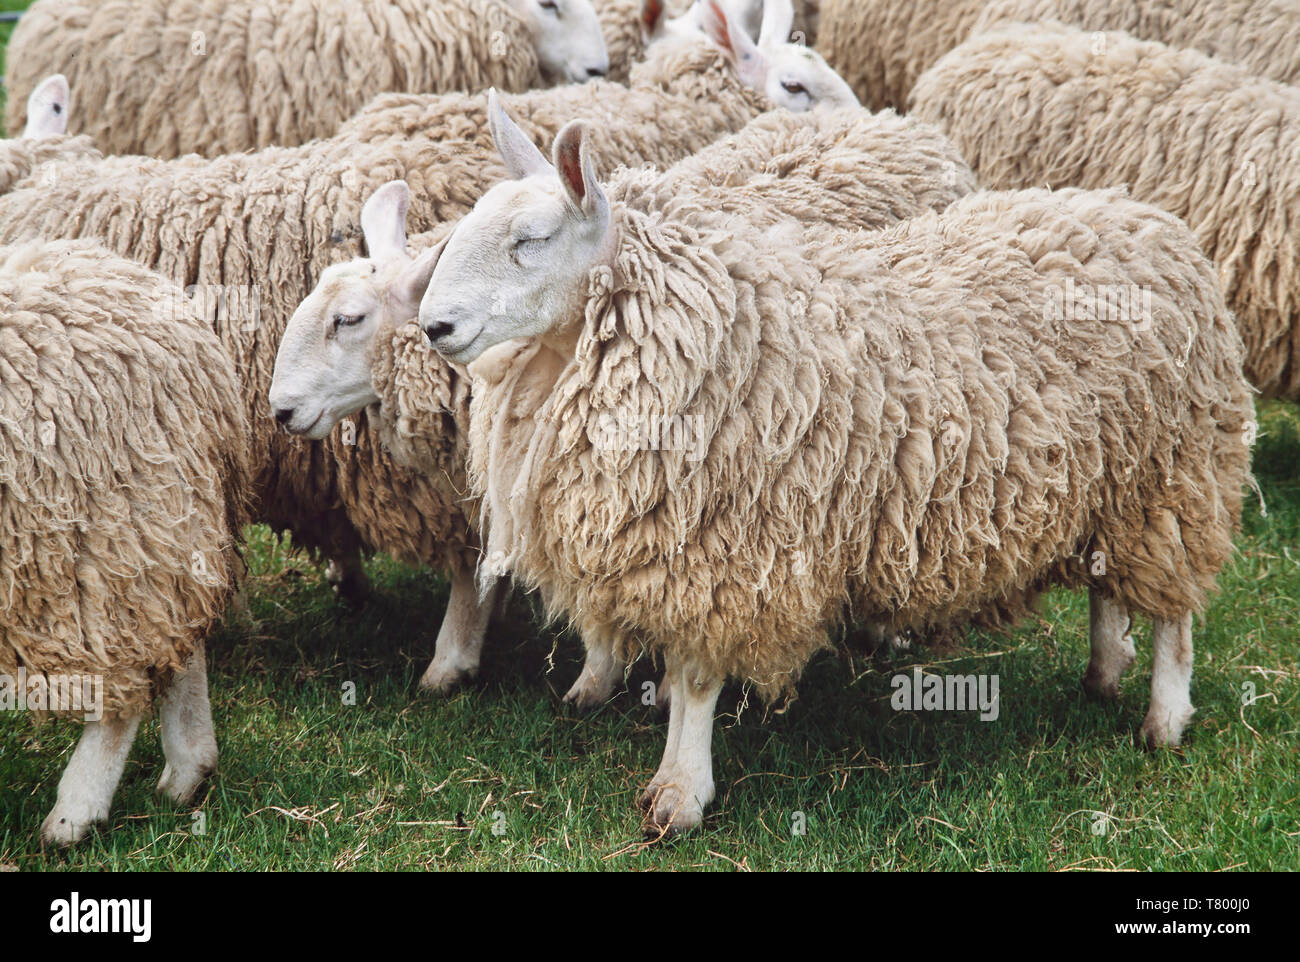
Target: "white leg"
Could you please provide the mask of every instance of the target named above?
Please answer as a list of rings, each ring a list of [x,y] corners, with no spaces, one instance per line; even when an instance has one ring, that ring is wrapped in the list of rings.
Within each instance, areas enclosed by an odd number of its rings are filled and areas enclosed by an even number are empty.
[[[722,681],[698,675],[690,668],[670,670],[673,677],[668,741],[661,767],[639,801],[647,811],[647,831],[670,835],[693,829],[701,824],[704,809],[715,797],[715,787],[712,773],[711,744],[715,706],[722,689]]]
[[[1092,590],[1090,594],[1090,659],[1083,682],[1086,693],[1093,698],[1112,700],[1117,697],[1120,678],[1130,667],[1135,657],[1134,645],[1130,634],[1131,620],[1125,606]]]
[[[1154,619],[1152,636],[1154,648],[1150,705],[1141,730],[1148,747],[1166,747],[1178,745],[1184,728],[1194,712],[1190,699],[1190,684],[1193,666],[1193,648],[1191,632],[1192,618],[1190,612],[1175,621]]]
[[[208,693],[207,669],[204,648],[199,645],[182,672],[177,675],[160,700],[160,729],[166,764],[156,789],[180,805],[189,802],[199,786],[217,767],[218,753]]]
[[[42,837],[48,842],[59,845],[66,845],[79,841],[86,833],[93,823],[106,820],[140,721],[140,716],[127,719],[114,717],[86,723],[83,733],[59,782],[56,804],[41,826]]]
[[[579,709],[585,710],[597,707],[610,699],[623,678],[626,665],[611,649],[609,644],[599,643],[588,647],[583,669],[577,680],[564,697],[565,703],[572,703]]]
[[[450,598],[435,646],[435,656],[420,681],[420,689],[446,693],[478,672],[484,639],[497,598],[506,588],[506,579],[499,579],[481,603],[473,572],[467,569],[453,571]]]
[[[340,599],[351,605],[362,605],[369,594],[369,584],[359,549],[354,550],[340,556],[329,559],[325,575],[326,579]]]

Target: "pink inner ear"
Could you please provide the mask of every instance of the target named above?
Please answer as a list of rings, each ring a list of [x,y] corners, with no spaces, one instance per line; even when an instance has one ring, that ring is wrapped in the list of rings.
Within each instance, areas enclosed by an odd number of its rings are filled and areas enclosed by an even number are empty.
[[[642,10],[642,21],[644,29],[648,33],[653,33],[663,13],[663,7],[660,0],[645,0]]]
[[[576,144],[566,144],[560,154],[560,172],[576,197],[581,201],[585,201],[585,186],[581,163],[580,150]]]
[[[729,34],[727,17],[717,0],[707,0],[711,15],[705,18],[706,28],[709,32],[712,40],[727,53],[734,56],[734,52]]]

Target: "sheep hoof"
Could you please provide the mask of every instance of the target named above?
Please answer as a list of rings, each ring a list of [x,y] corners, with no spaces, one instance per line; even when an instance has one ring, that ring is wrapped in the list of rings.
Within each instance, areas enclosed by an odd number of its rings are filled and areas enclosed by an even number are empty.
[[[638,800],[638,806],[646,813],[642,829],[646,837],[658,840],[671,838],[699,827],[703,819],[703,808],[708,799],[702,800],[698,794],[688,792],[675,784],[657,786],[652,783],[642,794]]]
[[[1090,668],[1083,678],[1082,685],[1086,695],[1092,700],[1101,701],[1115,701],[1118,697],[1119,692],[1118,681],[1114,679],[1103,679],[1099,674],[1095,674]]]
[[[471,680],[477,674],[477,669],[470,669],[453,665],[440,665],[436,663],[430,665],[420,680],[419,685],[420,690],[438,694],[447,694]]]
[[[201,762],[193,766],[180,767],[167,764],[156,787],[157,792],[169,798],[177,804],[184,805],[191,801],[201,785],[217,769],[215,756],[210,762]]]
[[[41,836],[46,843],[61,847],[65,847],[81,841],[96,822],[107,821],[108,812],[104,810],[87,809],[83,811],[73,811],[74,806],[66,806],[57,804],[41,825]]]
[[[1149,712],[1144,721],[1140,732],[1144,746],[1149,749],[1173,748],[1180,744],[1184,727],[1195,710],[1189,706],[1186,710],[1177,712]]]
[[[589,711],[601,707],[611,696],[613,691],[596,683],[593,677],[584,672],[564,696],[563,702],[571,704],[580,711]]]

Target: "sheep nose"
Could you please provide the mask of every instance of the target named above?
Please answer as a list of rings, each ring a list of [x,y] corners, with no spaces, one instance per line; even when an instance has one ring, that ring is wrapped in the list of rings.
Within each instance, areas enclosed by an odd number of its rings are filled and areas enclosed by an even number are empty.
[[[279,408],[274,411],[274,417],[279,424],[286,425],[292,419],[294,412],[294,408]]]
[[[597,78],[604,77],[607,72],[607,68],[588,68],[587,73],[590,78]]]
[[[446,322],[434,322],[424,328],[426,335],[431,343],[436,343],[436,341],[452,333],[454,329],[454,324]]]

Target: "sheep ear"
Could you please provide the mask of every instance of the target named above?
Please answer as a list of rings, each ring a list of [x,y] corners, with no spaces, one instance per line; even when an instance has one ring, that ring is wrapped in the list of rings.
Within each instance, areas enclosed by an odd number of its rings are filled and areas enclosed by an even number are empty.
[[[656,35],[662,25],[664,14],[664,5],[662,0],[643,0],[640,15],[640,20],[643,38],[648,39]]]
[[[558,133],[553,149],[554,166],[573,206],[586,216],[590,217],[609,204],[603,190],[597,179],[584,124],[580,121],[571,121]]]
[[[504,110],[494,87],[488,94],[488,111],[489,127],[495,144],[504,162],[511,179],[518,180],[551,169],[545,156]]]
[[[374,192],[364,205],[361,216],[362,230],[370,258],[377,260],[384,260],[406,253],[406,219],[410,198],[409,188],[405,181],[398,180],[386,183]]]
[[[761,90],[765,82],[767,65],[765,58],[737,20],[728,16],[718,0],[702,0],[702,26],[709,39],[722,50],[734,66],[742,82],[752,89]]]
[[[434,271],[451,235],[450,230],[445,237],[432,247],[422,252],[403,270],[394,283],[394,293],[407,303],[420,304],[428,288]]]
[[[66,132],[68,121],[68,109],[70,102],[70,87],[66,78],[61,73],[45,78],[33,91],[27,100],[27,120],[23,138],[43,138],[61,135]]]
[[[760,49],[765,50],[772,46],[777,46],[788,42],[792,33],[794,21],[794,13],[793,0],[764,0],[762,22],[758,43]]]

